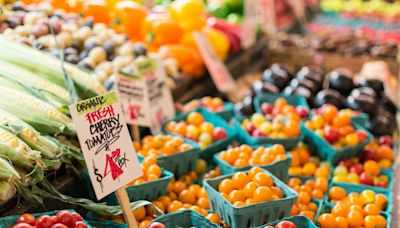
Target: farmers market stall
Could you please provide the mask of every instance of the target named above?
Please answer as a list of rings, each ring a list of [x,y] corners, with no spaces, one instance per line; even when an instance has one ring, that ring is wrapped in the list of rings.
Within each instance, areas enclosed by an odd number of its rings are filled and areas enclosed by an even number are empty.
[[[323,1],[167,0],[152,1],[132,0],[31,0],[0,1],[0,228],[103,228],[227,227],[299,228],[308,227],[363,227],[386,228],[399,226],[399,130],[398,119],[399,25],[399,1],[352,1],[334,0]]]

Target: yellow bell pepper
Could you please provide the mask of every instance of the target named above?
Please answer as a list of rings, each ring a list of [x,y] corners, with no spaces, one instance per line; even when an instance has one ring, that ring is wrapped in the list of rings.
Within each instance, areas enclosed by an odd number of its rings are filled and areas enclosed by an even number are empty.
[[[206,27],[202,30],[204,34],[205,34],[214,50],[220,59],[223,60],[225,59],[229,51],[230,46],[229,39],[224,33],[218,30],[213,28]]]

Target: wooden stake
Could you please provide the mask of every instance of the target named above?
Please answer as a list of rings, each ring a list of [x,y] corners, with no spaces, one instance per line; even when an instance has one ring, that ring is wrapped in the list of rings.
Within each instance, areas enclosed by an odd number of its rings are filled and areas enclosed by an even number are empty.
[[[123,214],[125,221],[129,228],[137,228],[138,226],[136,220],[132,211],[131,208],[130,202],[125,187],[122,187],[115,191],[115,193],[117,198],[121,206]]]
[[[140,140],[140,130],[138,126],[136,125],[131,125],[131,131],[133,134],[133,140],[139,142]]]

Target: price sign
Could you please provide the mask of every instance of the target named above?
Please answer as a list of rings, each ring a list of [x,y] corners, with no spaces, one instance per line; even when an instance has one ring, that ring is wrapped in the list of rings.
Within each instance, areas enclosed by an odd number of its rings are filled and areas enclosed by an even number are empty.
[[[234,90],[236,86],[234,81],[230,73],[224,63],[220,60],[211,46],[207,38],[200,32],[194,32],[194,37],[198,47],[200,51],[200,53],[204,60],[208,70],[217,88],[221,92],[226,93]]]
[[[77,130],[78,137],[83,153],[90,177],[97,199],[101,199],[132,181],[143,175],[143,173],[131,140],[121,107],[116,93],[113,92],[95,97],[70,105],[71,115]]]
[[[150,127],[152,134],[157,134],[161,132],[162,123],[166,120],[174,117],[176,113],[171,93],[165,81],[166,77],[160,60],[153,58],[144,58],[135,62],[135,76],[123,75],[118,76],[116,81],[117,89],[125,116],[128,123],[139,126]]]

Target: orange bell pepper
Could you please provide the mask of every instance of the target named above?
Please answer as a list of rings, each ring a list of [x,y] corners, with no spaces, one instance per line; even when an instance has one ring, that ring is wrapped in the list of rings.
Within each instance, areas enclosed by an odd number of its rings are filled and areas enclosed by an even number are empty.
[[[159,50],[159,54],[162,59],[166,59],[170,58],[174,59],[178,62],[179,66],[183,71],[186,75],[195,78],[201,77],[204,73],[204,64],[202,60],[201,55],[194,49],[185,45],[179,44],[174,44],[168,45],[161,46]]]
[[[94,22],[99,23],[108,23],[110,19],[109,16],[109,9],[106,3],[102,0],[88,0],[83,2],[83,13],[85,17],[92,16],[94,20]]]
[[[160,14],[152,14],[147,16],[145,20],[142,23],[141,30],[142,36],[142,40],[157,47],[167,44],[175,44],[179,43],[183,35],[183,30],[175,20],[168,17],[168,15]]]
[[[121,33],[125,33],[133,40],[139,40],[141,36],[140,31],[141,25],[148,13],[147,9],[139,4],[135,2],[131,1],[121,1],[116,3],[113,8],[111,12],[111,18],[113,18],[111,25],[117,32]]]

